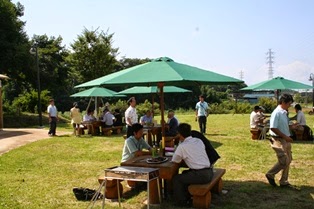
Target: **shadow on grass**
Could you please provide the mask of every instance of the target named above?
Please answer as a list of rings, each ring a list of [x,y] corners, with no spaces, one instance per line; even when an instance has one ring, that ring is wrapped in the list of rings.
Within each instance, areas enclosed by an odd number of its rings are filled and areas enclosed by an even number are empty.
[[[267,183],[258,181],[224,181],[224,185],[223,189],[228,193],[219,195],[215,194],[212,197],[212,207],[219,208],[262,208],[266,209],[271,208],[289,208],[298,209],[313,208],[313,199],[311,195],[314,191],[314,187],[305,186],[301,186],[301,191],[294,190],[289,188],[273,187]]]

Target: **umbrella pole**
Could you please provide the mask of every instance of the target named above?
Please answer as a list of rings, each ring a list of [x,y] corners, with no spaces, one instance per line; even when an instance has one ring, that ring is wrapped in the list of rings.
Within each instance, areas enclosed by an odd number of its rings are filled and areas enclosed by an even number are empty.
[[[164,94],[163,90],[164,84],[165,83],[161,82],[157,84],[159,85],[158,86],[160,90],[160,100],[161,118],[162,134],[162,148],[165,148],[165,129],[164,112]]]
[[[152,114],[154,118],[154,92],[152,95]]]
[[[91,97],[88,104],[86,111],[86,113],[87,113],[91,103],[92,99],[92,97]]]
[[[98,110],[99,112],[98,105],[98,97],[95,97],[95,110],[94,115],[97,120],[98,120]]]

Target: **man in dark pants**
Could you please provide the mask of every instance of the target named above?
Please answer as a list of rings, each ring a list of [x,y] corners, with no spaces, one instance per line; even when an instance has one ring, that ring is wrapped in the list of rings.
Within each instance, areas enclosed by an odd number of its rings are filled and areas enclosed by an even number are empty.
[[[208,112],[207,112],[209,108],[208,103],[204,101],[204,96],[202,95],[199,96],[199,101],[196,105],[195,108],[196,112],[196,120],[198,120],[200,131],[203,134],[207,133],[206,132],[206,124],[207,120]]]
[[[205,145],[200,139],[191,137],[191,125],[183,123],[178,126],[178,132],[181,143],[177,148],[172,158],[172,162],[179,164],[184,160],[184,162],[189,168],[189,170],[186,170],[179,174],[173,177],[174,198],[179,206],[186,206],[191,204],[191,197],[188,191],[188,186],[191,184],[204,184],[210,182],[213,176],[213,171],[208,157],[205,150]]]
[[[133,135],[133,131],[132,126],[133,124],[138,123],[138,117],[136,109],[136,101],[135,97],[131,97],[127,102],[129,106],[127,110],[125,112],[125,120],[127,127],[127,138]]]
[[[47,108],[47,111],[49,116],[49,120],[50,128],[48,134],[48,135],[53,136],[57,135],[56,134],[56,124],[58,120],[58,114],[57,109],[54,103],[54,100],[52,99],[50,99],[50,104]]]

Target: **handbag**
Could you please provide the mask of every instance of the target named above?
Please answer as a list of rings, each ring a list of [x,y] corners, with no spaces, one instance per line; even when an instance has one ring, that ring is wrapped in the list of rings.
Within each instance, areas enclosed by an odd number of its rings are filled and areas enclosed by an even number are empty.
[[[80,187],[74,187],[73,190],[73,192],[77,200],[84,201],[88,201],[92,200],[93,196],[97,193],[97,191],[92,189]],[[104,196],[100,193],[97,194],[96,200],[97,199],[102,199],[103,197]]]

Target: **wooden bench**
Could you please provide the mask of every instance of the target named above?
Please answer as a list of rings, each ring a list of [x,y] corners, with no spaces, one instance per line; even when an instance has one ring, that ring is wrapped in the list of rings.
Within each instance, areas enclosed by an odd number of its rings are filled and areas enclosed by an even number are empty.
[[[120,134],[123,128],[123,126],[112,126],[114,127],[102,128],[102,133],[107,136],[110,136],[113,132],[119,134]]]
[[[212,179],[210,183],[204,184],[193,184],[188,187],[189,192],[193,197],[193,207],[196,208],[209,208],[211,201],[211,192],[217,193],[220,194],[222,190],[223,183],[222,180],[222,176],[225,174],[226,170],[217,168],[215,169],[214,170],[214,174]]]

